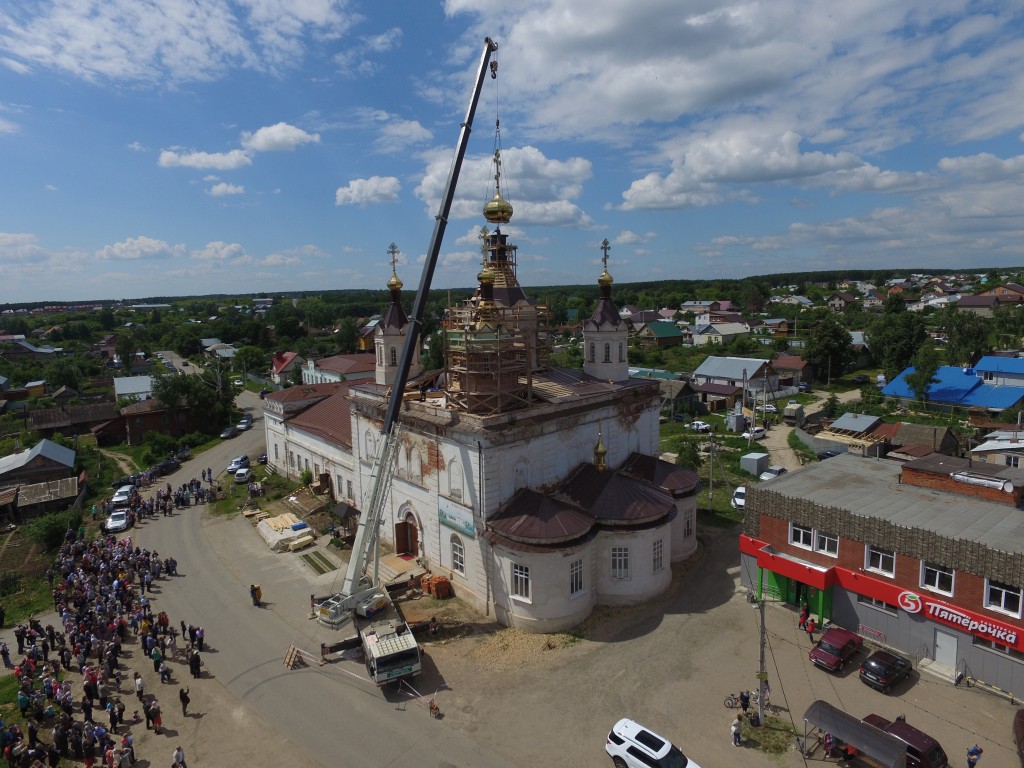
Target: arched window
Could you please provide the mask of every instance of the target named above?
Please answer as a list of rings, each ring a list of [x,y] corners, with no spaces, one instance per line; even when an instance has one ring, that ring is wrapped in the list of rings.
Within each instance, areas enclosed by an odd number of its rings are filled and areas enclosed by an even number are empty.
[[[365,433],[364,439],[365,449],[365,460],[372,461],[376,454],[376,442],[372,430],[368,429]]]
[[[624,344],[621,342],[619,342],[618,347],[618,362],[625,362],[624,349]]]
[[[390,366],[397,366],[397,347],[391,347],[390,352]]]
[[[383,344],[378,344],[377,347],[377,365],[383,365]]]
[[[452,570],[462,575],[465,575],[465,549],[460,537],[453,533],[450,540],[451,554]]]
[[[605,342],[604,347],[604,356],[603,363],[611,363],[611,357],[610,344]]]
[[[595,362],[595,345],[592,341],[589,346],[589,362]]]

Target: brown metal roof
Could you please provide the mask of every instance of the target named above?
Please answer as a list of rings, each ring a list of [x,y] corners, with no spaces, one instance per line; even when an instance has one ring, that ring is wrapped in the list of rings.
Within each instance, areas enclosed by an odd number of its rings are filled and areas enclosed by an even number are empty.
[[[664,517],[674,510],[674,501],[669,493],[646,482],[615,472],[598,470],[593,464],[583,464],[578,467],[561,487],[566,496],[588,512],[601,524],[614,526],[623,525],[645,524]]]
[[[581,510],[565,502],[529,489],[522,489],[510,500],[497,515],[488,521],[488,528],[513,541],[536,544],[556,544],[574,540],[588,533],[595,524],[594,519]]]
[[[353,354],[344,354],[328,357],[315,361],[315,367],[322,370],[341,374],[360,373],[375,371],[375,355],[371,353],[355,353]]]
[[[346,387],[312,405],[287,421],[290,427],[318,435],[335,444],[340,444],[348,447],[352,447],[350,406]]]
[[[622,468],[623,472],[634,476],[667,491],[677,498],[687,496],[699,491],[702,486],[701,479],[697,473],[689,469],[670,463],[659,458],[638,453],[633,453],[626,461]]]

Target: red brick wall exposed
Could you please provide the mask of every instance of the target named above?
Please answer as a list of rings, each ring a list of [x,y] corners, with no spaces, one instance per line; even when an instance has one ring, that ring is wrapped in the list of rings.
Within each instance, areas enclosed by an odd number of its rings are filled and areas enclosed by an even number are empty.
[[[761,514],[759,538],[769,544],[777,551],[826,568],[838,566],[853,571],[864,571],[866,543],[839,537],[839,557],[833,557],[789,544],[789,521]],[[993,617],[1005,623],[1024,628],[1024,620],[1015,620],[1004,614],[984,609],[985,587],[985,578],[962,571],[956,571],[954,577],[954,595],[950,597],[939,593],[928,593],[938,599],[974,612]],[[905,589],[919,591],[921,578],[920,561],[916,558],[896,553],[895,577],[890,579],[885,576],[869,572],[872,577],[889,582]]]
[[[1009,493],[997,489],[955,481],[947,475],[936,474],[931,472],[916,471],[911,468],[904,466],[901,473],[901,482],[908,485],[928,488],[1015,506],[1019,506],[1024,488],[1016,487]]]

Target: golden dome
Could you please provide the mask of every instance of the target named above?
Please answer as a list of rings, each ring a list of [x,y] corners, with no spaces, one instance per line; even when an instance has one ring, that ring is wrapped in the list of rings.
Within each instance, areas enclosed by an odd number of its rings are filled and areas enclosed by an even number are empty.
[[[387,288],[391,290],[402,290],[404,283],[398,278],[397,274],[393,273],[393,274],[387,283]]]
[[[613,282],[612,276],[608,272],[606,268],[598,278],[599,285],[605,285],[610,286]]]
[[[495,281],[495,272],[491,269],[489,265],[485,265],[478,274],[478,281],[482,284],[493,284]]]
[[[491,223],[500,224],[509,222],[513,214],[513,209],[512,205],[502,198],[500,194],[496,194],[493,198],[484,205],[483,212],[484,218]]]

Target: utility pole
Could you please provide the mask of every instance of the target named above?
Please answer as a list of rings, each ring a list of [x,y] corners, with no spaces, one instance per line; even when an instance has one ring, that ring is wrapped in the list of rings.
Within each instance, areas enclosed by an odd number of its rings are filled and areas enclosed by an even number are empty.
[[[757,676],[759,680],[758,711],[760,726],[764,727],[765,719],[767,679],[766,662],[766,647],[767,641],[765,621],[765,609],[766,601],[763,595],[758,602],[759,616],[759,667]]]
[[[710,436],[709,451],[709,507],[713,513],[713,491],[714,457],[714,450],[715,446],[714,441],[714,432],[711,432]]]

